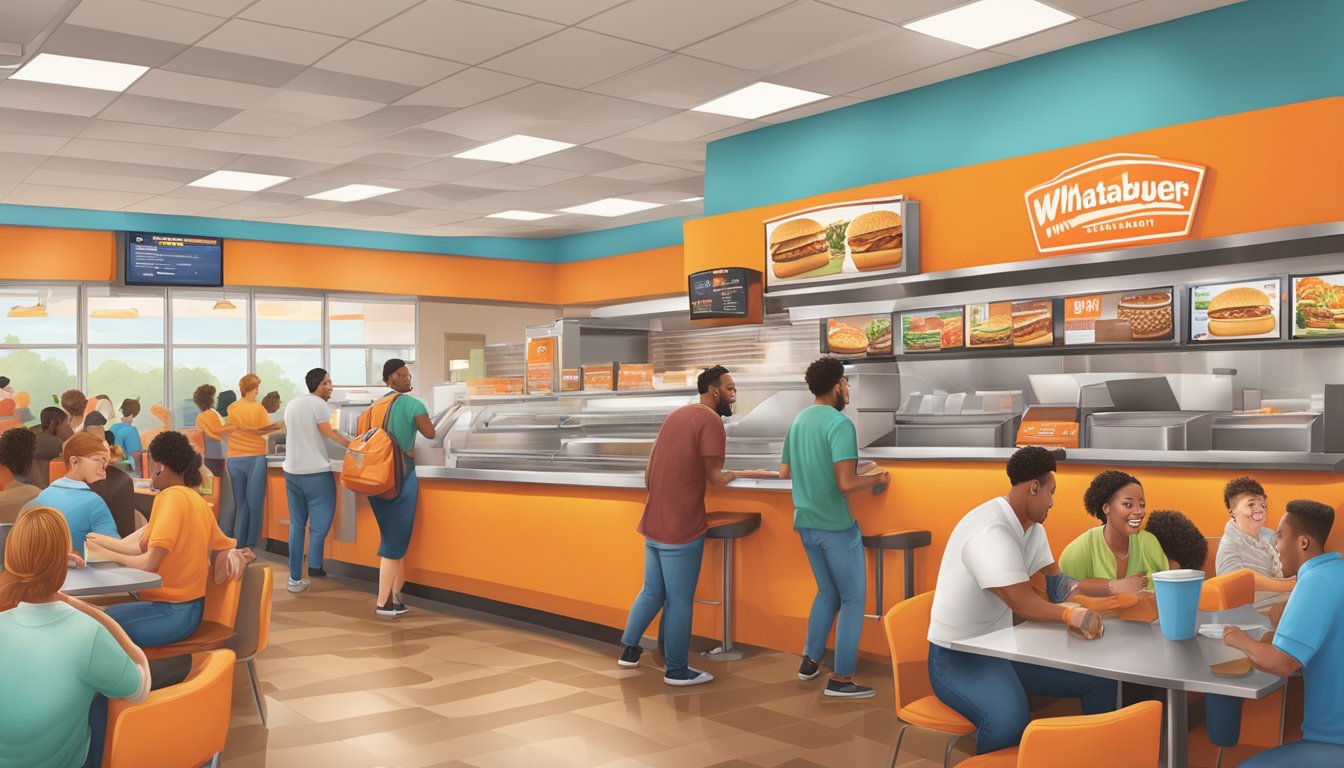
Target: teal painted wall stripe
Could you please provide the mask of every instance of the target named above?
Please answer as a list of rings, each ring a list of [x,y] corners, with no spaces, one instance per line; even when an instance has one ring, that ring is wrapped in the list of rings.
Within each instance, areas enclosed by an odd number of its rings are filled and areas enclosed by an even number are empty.
[[[1344,94],[1344,52],[1338,40],[1344,25],[1344,3],[1337,0],[1251,0],[1046,54],[968,76],[712,142],[707,149],[706,216],[783,202],[836,190],[1040,152],[1165,126]]]

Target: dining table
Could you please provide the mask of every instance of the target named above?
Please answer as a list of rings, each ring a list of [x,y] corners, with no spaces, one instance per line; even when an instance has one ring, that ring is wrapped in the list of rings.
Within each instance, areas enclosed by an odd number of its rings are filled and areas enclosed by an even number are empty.
[[[95,561],[82,568],[69,568],[61,591],[70,596],[81,597],[138,592],[142,590],[155,588],[162,585],[162,579],[157,573],[126,567],[110,561]]]

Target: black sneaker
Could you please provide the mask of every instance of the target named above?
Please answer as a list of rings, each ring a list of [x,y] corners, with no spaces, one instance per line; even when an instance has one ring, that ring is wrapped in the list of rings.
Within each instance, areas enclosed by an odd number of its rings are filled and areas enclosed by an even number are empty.
[[[638,646],[625,646],[621,655],[617,662],[618,666],[625,668],[632,668],[637,667],[640,661],[643,651],[642,647]]]
[[[686,687],[707,683],[715,679],[711,673],[688,667],[682,670],[665,672],[664,683],[669,686]]]
[[[326,578],[328,574],[323,568],[309,568],[308,571],[309,578]]]
[[[393,619],[397,618],[409,611],[405,606],[390,601],[388,604],[377,606],[375,612],[377,617]]]
[[[839,680],[832,678],[828,682],[824,692],[825,696],[849,698],[869,698],[875,696],[875,689],[860,685],[848,680]]]
[[[804,655],[798,673],[799,680],[811,680],[817,677],[820,673],[820,669],[819,662]]]

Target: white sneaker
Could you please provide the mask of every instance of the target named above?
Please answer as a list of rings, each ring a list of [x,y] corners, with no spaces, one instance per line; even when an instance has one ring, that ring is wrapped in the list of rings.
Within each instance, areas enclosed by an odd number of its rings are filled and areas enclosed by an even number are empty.
[[[680,687],[691,686],[707,683],[713,680],[714,676],[708,672],[694,669],[695,668],[687,668],[690,676],[683,678],[680,677],[676,678],[665,676],[664,681],[667,685]]]
[[[288,579],[287,590],[292,593],[300,593],[307,590],[310,586],[310,582],[306,580],[300,580]]]

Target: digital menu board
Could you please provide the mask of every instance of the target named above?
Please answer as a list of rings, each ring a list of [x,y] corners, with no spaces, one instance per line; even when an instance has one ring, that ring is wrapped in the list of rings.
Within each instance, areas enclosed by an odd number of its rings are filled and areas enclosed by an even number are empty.
[[[1296,277],[1292,281],[1293,316],[1292,339],[1344,338],[1344,274]]]
[[[1175,319],[1172,288],[1161,288],[1066,297],[1063,304],[1064,327],[1065,346],[1175,341]]]
[[[887,198],[848,201],[796,211],[764,222],[764,235],[767,291],[809,284],[842,282],[918,272],[918,204],[899,196]]]
[[[760,280],[760,272],[743,268],[719,268],[695,273],[688,277],[688,290],[690,303],[691,319],[747,317],[749,309],[748,286]]]
[[[941,309],[920,310],[901,314],[900,320],[901,342],[901,354],[909,354],[931,352],[963,348],[965,337],[963,321],[965,307],[950,307]]]
[[[1054,323],[1053,300],[1046,299],[1014,302],[997,302],[967,305],[966,310],[966,324],[969,330],[967,342],[969,348],[976,349],[1016,347],[1049,346],[1054,344]]]
[[[822,335],[821,344],[823,352],[837,358],[850,359],[891,356],[893,352],[892,316],[884,314],[835,318],[830,318],[822,321]]]
[[[140,232],[128,232],[125,236],[125,281],[126,285],[161,286],[218,287],[223,285],[222,270],[223,242],[221,238]]]
[[[1282,282],[1279,278],[1263,278],[1239,282],[1193,286],[1190,290],[1190,337],[1192,342],[1236,341],[1258,339],[1276,339],[1281,336],[1279,326],[1279,311]]]

